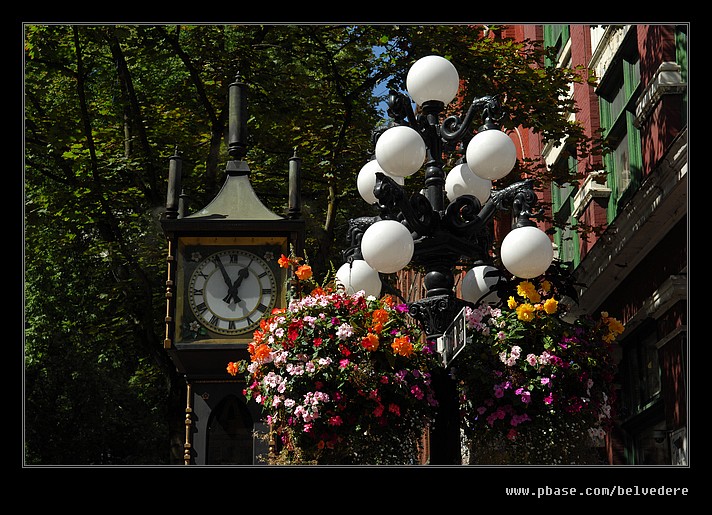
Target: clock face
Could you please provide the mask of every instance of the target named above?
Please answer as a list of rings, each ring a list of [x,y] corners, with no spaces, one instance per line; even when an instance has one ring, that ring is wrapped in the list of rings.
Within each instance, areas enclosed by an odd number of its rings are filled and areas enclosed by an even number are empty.
[[[274,308],[277,296],[277,285],[275,277],[268,264],[256,255],[241,249],[227,249],[213,253],[199,262],[190,279],[188,287],[188,295],[190,307],[197,320],[210,331],[224,335],[238,335],[252,331],[259,326],[260,319]]]

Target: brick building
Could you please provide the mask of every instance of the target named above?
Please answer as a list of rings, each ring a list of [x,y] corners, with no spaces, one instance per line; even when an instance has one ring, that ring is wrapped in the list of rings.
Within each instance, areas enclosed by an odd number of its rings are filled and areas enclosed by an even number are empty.
[[[598,85],[576,84],[571,90],[580,111],[572,115],[592,135],[599,129],[610,144],[610,151],[596,162],[580,162],[563,151],[567,144],[556,146],[524,131],[519,152],[529,157],[540,156],[550,166],[578,166],[581,172],[588,166],[593,169],[579,186],[551,184],[552,214],[559,219],[606,227],[602,234],[583,239],[573,231],[557,230],[554,239],[557,257],[574,263],[576,280],[582,284],[577,313],[607,311],[624,322],[627,328],[619,340],[619,401],[615,434],[608,439],[606,453],[610,464],[663,465],[688,463],[687,434],[688,409],[687,270],[688,224],[687,27],[671,25],[520,25],[507,27],[504,36],[544,41],[546,45],[558,47],[558,65],[573,67],[581,65],[594,71]]]

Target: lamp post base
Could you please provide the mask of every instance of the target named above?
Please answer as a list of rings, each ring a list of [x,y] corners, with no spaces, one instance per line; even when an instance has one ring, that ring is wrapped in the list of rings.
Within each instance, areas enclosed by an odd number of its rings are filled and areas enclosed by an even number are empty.
[[[460,436],[459,403],[456,383],[446,369],[438,368],[432,372],[432,387],[439,404],[434,423],[430,433],[430,448],[429,465],[462,465],[462,458]]]
[[[438,368],[432,371],[432,386],[435,396],[438,401],[438,407],[430,436],[430,454],[429,463],[433,465],[462,465],[460,434],[459,403],[456,381],[451,377],[448,368]],[[470,304],[451,293],[426,297],[414,302],[409,305],[409,312],[421,325],[427,336],[428,340],[434,340],[442,335],[463,307]]]

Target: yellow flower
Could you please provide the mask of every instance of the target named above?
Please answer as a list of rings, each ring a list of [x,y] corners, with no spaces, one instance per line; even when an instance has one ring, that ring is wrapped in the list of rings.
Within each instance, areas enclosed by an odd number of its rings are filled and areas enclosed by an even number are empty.
[[[516,308],[518,319],[527,322],[534,320],[535,307],[528,303],[526,303],[521,305]]]
[[[513,296],[510,296],[508,300],[508,306],[510,309],[514,309],[517,305],[517,303]]]
[[[609,330],[612,333],[620,334],[624,332],[625,328],[623,324],[619,321],[616,319],[611,317],[607,319],[607,322]]]
[[[548,314],[553,314],[557,311],[558,305],[558,301],[552,298],[548,298],[550,299],[545,300],[543,304],[544,311]]]
[[[541,287],[544,292],[548,293],[551,289],[551,285],[550,281],[546,280],[542,280],[541,283]]]
[[[540,302],[541,298],[534,285],[534,284],[529,281],[521,281],[517,287],[517,291],[518,295],[528,299],[533,302],[536,303]]]

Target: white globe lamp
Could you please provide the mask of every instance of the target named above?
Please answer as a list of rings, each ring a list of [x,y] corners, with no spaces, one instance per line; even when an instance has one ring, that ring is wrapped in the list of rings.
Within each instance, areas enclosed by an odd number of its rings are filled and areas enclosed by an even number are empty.
[[[378,201],[374,194],[374,189],[376,182],[376,173],[380,172],[392,178],[398,185],[403,185],[405,181],[403,177],[392,176],[381,169],[376,159],[373,159],[364,165],[359,172],[357,179],[357,187],[360,195],[368,204],[372,205]]]
[[[492,180],[482,178],[473,173],[467,164],[463,163],[455,166],[447,175],[445,181],[445,188],[447,196],[450,201],[454,201],[458,197],[464,195],[473,195],[479,200],[481,204],[485,203],[489,197],[492,185]]]
[[[363,258],[372,268],[382,273],[394,273],[405,267],[410,261],[414,252],[414,242],[410,232],[405,226],[394,220],[381,220],[371,225],[364,233],[361,240],[361,250]]]
[[[553,246],[548,236],[535,226],[526,226],[515,229],[508,233],[502,242],[500,251],[502,263],[508,271],[517,277],[527,279],[536,277],[544,273],[549,267],[553,259]]]
[[[497,129],[489,129],[477,133],[468,144],[466,151],[466,160],[469,167],[476,175],[484,179],[495,180],[505,177],[514,167],[517,157],[515,144],[508,135]]]
[[[406,177],[411,175],[418,171],[424,162],[426,154],[426,146],[420,134],[414,129],[408,126],[395,126],[388,129],[380,135],[375,146],[375,156],[380,167],[387,173],[393,176]]]
[[[347,294],[353,294],[363,290],[367,296],[379,297],[382,285],[378,272],[369,266],[367,262],[363,260],[354,260],[350,263],[345,263],[336,271],[336,280],[345,287]]]
[[[428,101],[438,101],[448,104],[454,99],[459,89],[459,75],[454,65],[442,56],[431,55],[422,58],[415,62],[409,70],[406,80],[406,87],[409,94],[416,104],[421,105]]]
[[[462,298],[467,301],[474,303],[481,302],[487,304],[494,304],[498,302],[498,296],[496,292],[490,292],[491,287],[497,284],[498,280],[498,275],[486,276],[487,272],[498,272],[497,268],[487,265],[473,267],[467,272],[462,280],[461,289]]]

